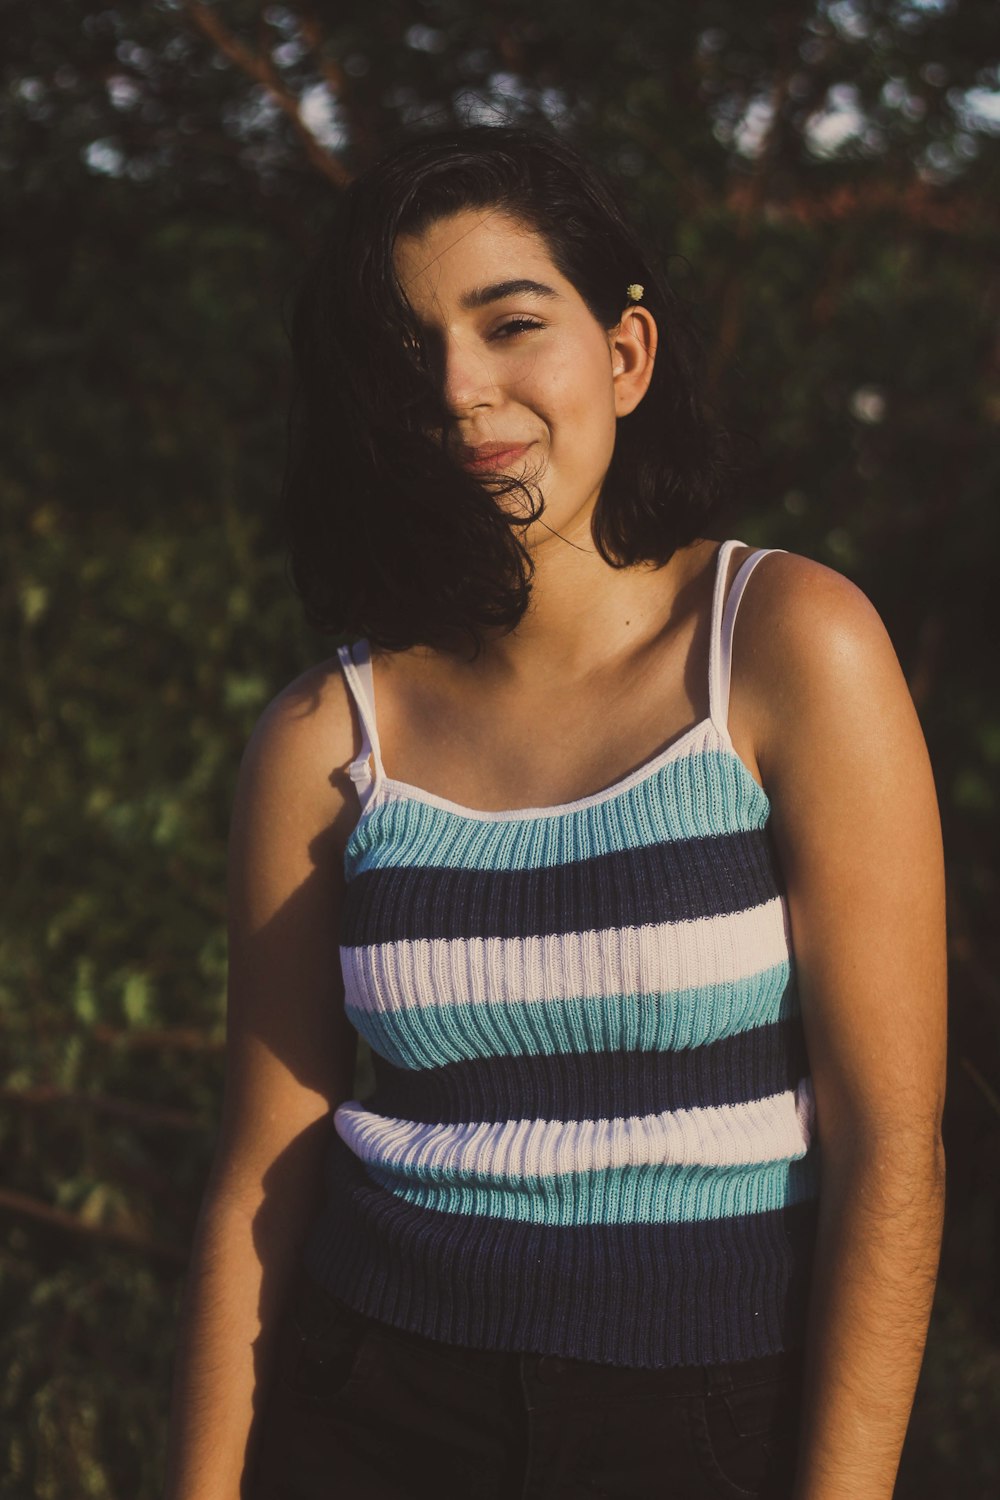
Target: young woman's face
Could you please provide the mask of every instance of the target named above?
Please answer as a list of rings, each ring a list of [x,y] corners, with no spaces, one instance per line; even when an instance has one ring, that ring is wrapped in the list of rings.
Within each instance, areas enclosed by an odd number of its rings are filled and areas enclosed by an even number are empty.
[[[422,234],[399,236],[394,257],[397,274],[421,326],[424,347],[455,425],[448,442],[455,459],[474,474],[501,473],[539,482],[546,503],[544,521],[532,523],[524,536],[529,545],[554,531],[569,539],[589,540],[589,517],[612,457],[617,418],[637,406],[651,378],[657,329],[646,309],[626,309],[626,288],[622,288],[623,324],[609,332],[600,326],[575,288],[555,268],[543,239],[535,230],[491,208],[464,211],[431,224]],[[501,502],[523,510],[523,498],[515,491]]]

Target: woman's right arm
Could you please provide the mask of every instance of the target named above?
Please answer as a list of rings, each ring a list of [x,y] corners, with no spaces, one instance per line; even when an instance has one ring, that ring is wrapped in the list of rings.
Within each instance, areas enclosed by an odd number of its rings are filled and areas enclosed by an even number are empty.
[[[194,1238],[185,1287],[175,1364],[164,1500],[238,1500],[254,1417],[264,1404],[272,1369],[277,1327],[303,1241],[321,1201],[322,1171],[333,1109],[352,1093],[357,1037],[344,1015],[342,979],[337,938],[344,841],[357,815],[356,793],[343,768],[356,751],[352,710],[335,660],[307,672],[277,696],[259,720],[240,765],[229,840],[227,895],[229,951],[225,1090],[220,1135]]]

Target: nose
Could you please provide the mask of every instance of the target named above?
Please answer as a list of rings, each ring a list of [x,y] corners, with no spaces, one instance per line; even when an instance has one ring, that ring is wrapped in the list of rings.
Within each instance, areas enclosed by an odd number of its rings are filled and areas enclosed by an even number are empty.
[[[495,374],[490,361],[481,348],[474,347],[471,339],[463,339],[459,334],[445,334],[441,340],[439,353],[442,396],[449,410],[456,416],[467,411],[494,403],[497,391]]]

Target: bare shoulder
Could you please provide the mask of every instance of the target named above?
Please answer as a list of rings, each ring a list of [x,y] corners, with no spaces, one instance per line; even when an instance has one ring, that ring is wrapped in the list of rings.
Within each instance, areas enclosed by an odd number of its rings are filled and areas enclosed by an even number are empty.
[[[830,742],[860,734],[877,715],[890,731],[893,724],[912,734],[916,715],[895,649],[878,611],[862,589],[837,571],[798,553],[773,552],[758,565],[744,593],[735,634],[733,667],[734,695],[740,694],[740,711],[753,723],[762,771],[769,765],[772,771],[812,733],[826,736]]]
[[[335,780],[337,770],[344,770],[356,751],[358,736],[354,708],[335,656],[309,668],[285,686],[262,711],[248,742],[244,758],[265,760],[278,770],[292,770],[305,776],[309,783],[313,778]]]
[[[305,838],[330,830],[335,845],[342,845],[357,810],[357,796],[346,770],[361,741],[354,711],[336,656],[307,669],[282,689],[263,710],[249,738],[241,761],[233,823],[266,821]]]
[[[765,558],[754,571],[740,608],[734,642],[734,673],[739,673],[747,723],[752,721],[758,765],[771,806],[773,831],[788,883],[803,954],[816,927],[834,922],[837,911],[860,930],[869,930],[870,913],[886,905],[888,890],[903,893],[930,933],[939,933],[943,909],[943,869],[940,823],[932,765],[915,705],[886,627],[866,594],[838,572],[798,555],[776,553]],[[882,930],[895,930],[907,918],[894,908]]]
[[[830,666],[832,653],[835,665],[847,654],[857,666],[856,652],[866,656],[888,652],[896,657],[886,629],[872,601],[856,584],[830,567],[799,554],[778,551],[768,554],[757,568],[740,606],[740,631],[754,642],[754,656],[768,656],[768,669],[801,680],[803,686]]]
[[[336,656],[308,668],[276,694],[261,713],[248,744],[258,753],[262,747],[288,754],[305,754],[311,745],[327,757],[350,759],[355,738],[354,716],[349,695]]]

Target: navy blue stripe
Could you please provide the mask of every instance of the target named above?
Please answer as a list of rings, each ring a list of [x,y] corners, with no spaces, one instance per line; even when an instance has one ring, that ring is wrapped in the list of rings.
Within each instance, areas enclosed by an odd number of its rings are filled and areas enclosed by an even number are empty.
[[[782,889],[767,830],[758,829],[711,837],[674,841],[607,853],[550,867],[494,871],[418,866],[389,867],[364,871],[347,884],[342,905],[341,942],[349,947],[410,940],[485,937],[519,937],[692,920],[740,911],[771,901]]]
[[[815,1202],[744,1218],[661,1225],[638,1224],[555,1227],[445,1214],[407,1204],[374,1184],[339,1139],[330,1153],[330,1207],[314,1225],[304,1251],[304,1267],[328,1291],[373,1318],[438,1340],[483,1349],[545,1352],[618,1365],[653,1368],[738,1361],[797,1347],[803,1343],[816,1220]]]
[[[368,1109],[382,1115],[426,1123],[494,1122],[539,1118],[573,1121],[649,1115],[671,1110],[734,1105],[792,1089],[808,1071],[801,1016],[751,1029],[702,1046],[674,1051],[636,1051],[524,1056],[491,1056],[418,1071],[397,1067],[373,1050],[375,1090],[364,1102]]]

